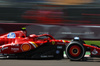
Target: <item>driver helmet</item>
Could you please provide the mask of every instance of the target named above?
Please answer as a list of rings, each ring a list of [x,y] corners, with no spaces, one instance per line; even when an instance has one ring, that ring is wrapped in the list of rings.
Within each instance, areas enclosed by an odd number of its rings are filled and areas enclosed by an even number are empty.
[[[25,27],[21,28],[21,32],[22,30],[24,34],[27,35],[27,32]]]

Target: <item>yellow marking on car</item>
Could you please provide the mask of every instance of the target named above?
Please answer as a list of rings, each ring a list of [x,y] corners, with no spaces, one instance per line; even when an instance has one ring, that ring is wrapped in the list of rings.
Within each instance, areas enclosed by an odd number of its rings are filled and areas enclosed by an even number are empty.
[[[30,42],[35,48],[39,46],[34,42]]]
[[[67,43],[65,42],[67,41],[63,40],[64,43]]]

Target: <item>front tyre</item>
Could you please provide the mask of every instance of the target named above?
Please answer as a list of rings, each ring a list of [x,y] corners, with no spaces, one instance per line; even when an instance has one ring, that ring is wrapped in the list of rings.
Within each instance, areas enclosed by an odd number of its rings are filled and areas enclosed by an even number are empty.
[[[83,45],[77,42],[71,42],[71,44],[70,42],[66,48],[66,54],[70,60],[71,60],[75,61],[80,60],[84,57],[85,53],[85,50]]]

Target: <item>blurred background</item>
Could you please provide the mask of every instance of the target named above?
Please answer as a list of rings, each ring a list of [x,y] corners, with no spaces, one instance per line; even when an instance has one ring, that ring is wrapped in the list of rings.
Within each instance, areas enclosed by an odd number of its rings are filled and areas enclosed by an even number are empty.
[[[23,27],[26,27],[27,32],[28,30],[28,35],[33,34],[42,34],[47,33],[53,36],[54,38],[59,39],[71,39],[76,36],[78,36],[83,39],[92,39],[99,40],[100,38],[100,0],[0,0],[0,34],[1,34],[14,31],[19,30]]]
[[[41,24],[39,23],[46,24],[55,23],[59,24],[57,23],[70,24],[100,24],[100,0],[0,0],[0,23],[37,23]]]

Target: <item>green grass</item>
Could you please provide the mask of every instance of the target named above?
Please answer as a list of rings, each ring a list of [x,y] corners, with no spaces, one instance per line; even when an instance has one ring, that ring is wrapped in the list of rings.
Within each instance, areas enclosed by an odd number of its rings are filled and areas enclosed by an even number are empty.
[[[85,43],[89,45],[94,44],[100,46],[100,41],[96,40],[83,40]],[[70,41],[72,40],[67,40]]]
[[[92,44],[94,44],[100,46],[100,41],[96,41],[90,40],[85,40],[85,43],[89,45]]]

